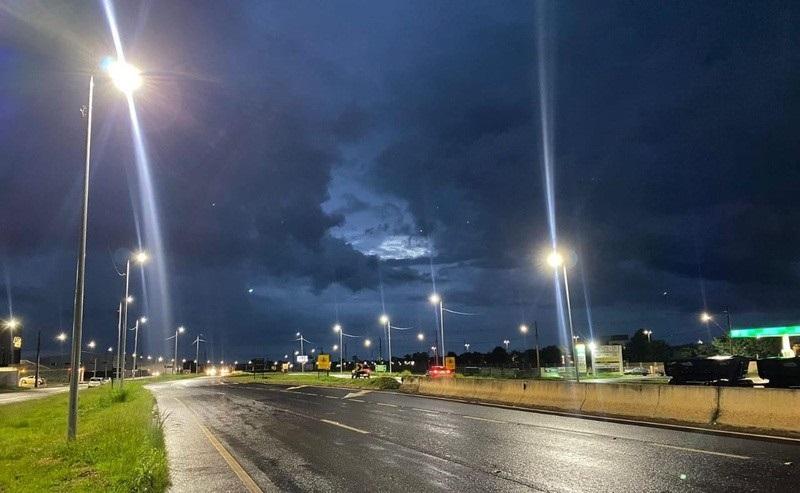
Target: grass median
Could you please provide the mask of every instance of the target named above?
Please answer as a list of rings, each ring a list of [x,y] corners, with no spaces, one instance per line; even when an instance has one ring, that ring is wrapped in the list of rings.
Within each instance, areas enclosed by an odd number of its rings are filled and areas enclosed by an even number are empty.
[[[64,393],[36,400],[4,405],[0,406],[0,492],[54,491],[87,492],[107,491],[124,492],[163,492],[169,484],[168,465],[160,421],[154,411],[155,398],[142,386],[151,381],[127,381],[123,391],[112,389],[109,384],[79,391],[78,434],[75,442],[66,442],[68,394]]]
[[[247,374],[240,374],[227,377],[226,380],[237,383],[253,383],[295,385],[304,385],[382,390],[398,389],[400,385],[394,378],[382,376],[374,376],[368,379],[362,379],[342,378],[309,372],[305,374],[281,373]]]

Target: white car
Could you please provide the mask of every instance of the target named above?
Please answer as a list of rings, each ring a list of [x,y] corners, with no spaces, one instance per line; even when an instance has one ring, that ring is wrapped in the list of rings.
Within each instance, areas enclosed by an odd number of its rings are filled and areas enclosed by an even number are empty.
[[[19,387],[35,387],[35,375],[28,375],[20,378],[19,383]],[[41,377],[39,377],[39,381],[38,386],[43,388],[46,384],[45,380]]]
[[[105,383],[102,377],[91,377],[88,383],[88,387],[93,387],[100,386]]]

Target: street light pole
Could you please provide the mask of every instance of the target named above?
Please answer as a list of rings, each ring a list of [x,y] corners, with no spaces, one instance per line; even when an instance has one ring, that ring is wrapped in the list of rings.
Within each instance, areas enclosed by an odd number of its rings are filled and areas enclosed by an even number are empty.
[[[133,356],[133,368],[132,370],[134,379],[136,377],[137,367],[137,362],[136,360],[138,356],[138,332],[140,323],[145,324],[148,318],[145,317],[141,317],[136,320],[134,329],[135,331],[134,349]]]
[[[388,343],[388,347],[389,367],[388,366],[389,373],[392,373],[392,359],[391,336],[391,329],[390,320],[388,316],[384,314],[381,316],[380,321],[385,325],[387,334]]]
[[[112,380],[112,386],[113,388],[114,380],[119,380],[119,370],[121,366],[120,361],[122,337],[122,302],[120,302],[118,308],[118,328],[116,352],[115,362],[114,367],[114,374]]]
[[[576,382],[580,382],[579,371],[577,365],[576,347],[574,334],[572,313],[567,272],[566,265],[562,262],[562,270],[564,279],[566,300],[571,340],[571,346],[573,361],[573,365],[576,371]]]
[[[83,198],[81,214],[81,223],[79,235],[79,248],[77,261],[73,319],[73,333],[71,357],[72,376],[70,380],[69,393],[67,438],[71,441],[75,439],[77,429],[78,379],[75,370],[80,367],[81,353],[82,329],[84,310],[84,279],[88,221],[89,183],[90,175],[92,118],[93,102],[94,78],[92,74],[89,79],[88,94],[88,103],[83,112],[87,122],[86,129],[85,160],[83,186]]]
[[[339,343],[340,363],[340,374],[344,373],[343,372],[343,330],[340,324],[337,323],[334,327],[334,331],[338,333],[340,341]]]
[[[537,370],[538,376],[541,376],[540,355],[539,339],[538,326],[537,321],[534,321],[534,327],[536,346],[536,360]]]
[[[129,289],[130,267],[130,257],[126,261],[125,286],[125,292],[123,300],[122,327],[123,327],[121,355],[122,359],[121,364],[121,372],[120,387],[124,387],[125,369],[126,365],[127,335],[127,317],[128,305],[130,301]]]
[[[173,338],[175,339],[174,344],[174,353],[172,369],[173,374],[177,373],[176,372],[177,362],[178,338],[179,334],[184,332],[185,330],[184,326],[179,326],[176,330],[174,335],[166,339],[168,340]]]

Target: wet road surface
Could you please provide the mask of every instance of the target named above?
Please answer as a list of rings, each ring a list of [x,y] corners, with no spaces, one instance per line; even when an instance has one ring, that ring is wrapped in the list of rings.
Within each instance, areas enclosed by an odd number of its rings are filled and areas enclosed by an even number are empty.
[[[585,491],[589,492],[736,491],[797,491],[800,484],[800,442],[781,442],[618,423],[469,404],[386,392],[367,392],[349,389],[226,383],[214,377],[151,385],[163,416],[167,416],[165,427],[175,491],[285,491]]]

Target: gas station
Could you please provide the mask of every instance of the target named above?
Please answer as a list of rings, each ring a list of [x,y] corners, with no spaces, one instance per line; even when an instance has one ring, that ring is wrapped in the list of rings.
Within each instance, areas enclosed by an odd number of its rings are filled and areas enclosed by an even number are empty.
[[[737,338],[752,338],[775,337],[780,337],[782,342],[781,353],[781,357],[786,358],[792,358],[798,356],[791,346],[790,337],[800,336],[800,325],[792,326],[766,327],[760,327],[733,329],[729,332],[732,339]]]

